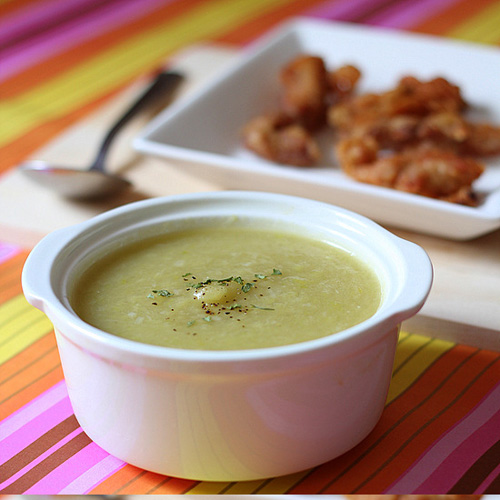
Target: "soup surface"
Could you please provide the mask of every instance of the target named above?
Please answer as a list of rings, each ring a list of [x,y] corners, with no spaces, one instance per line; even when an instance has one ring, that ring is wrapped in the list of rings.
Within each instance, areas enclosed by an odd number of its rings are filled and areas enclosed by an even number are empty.
[[[76,313],[86,322],[112,334],[143,343],[190,349],[217,350],[251,349],[296,343],[336,333],[360,322],[373,315],[379,306],[381,295],[380,285],[374,272],[363,262],[345,251],[327,243],[296,235],[245,227],[209,227],[163,235],[126,246],[102,258],[82,274],[71,294],[71,303]]]

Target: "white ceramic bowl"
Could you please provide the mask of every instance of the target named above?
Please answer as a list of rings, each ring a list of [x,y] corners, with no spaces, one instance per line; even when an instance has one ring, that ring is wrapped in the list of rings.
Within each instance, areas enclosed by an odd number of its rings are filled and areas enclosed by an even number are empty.
[[[419,311],[431,288],[432,266],[425,252],[418,246],[397,237],[366,218],[321,202],[275,194],[227,191],[153,199],[120,207],[83,223],[51,233],[38,244],[27,259],[23,273],[23,290],[29,302],[43,311],[53,323],[70,399],[81,428],[103,449],[129,463],[154,472],[195,480],[236,481],[278,476],[310,468],[334,458],[352,448],[370,433],[382,414],[390,381],[400,322]],[[358,325],[331,336],[288,346],[238,351],[200,351],[159,347],[126,340],[91,327],[74,314],[68,300],[68,290],[79,269],[89,264],[102,249],[145,236],[233,216],[335,242],[367,262],[376,271],[383,289],[382,303],[375,315]]]

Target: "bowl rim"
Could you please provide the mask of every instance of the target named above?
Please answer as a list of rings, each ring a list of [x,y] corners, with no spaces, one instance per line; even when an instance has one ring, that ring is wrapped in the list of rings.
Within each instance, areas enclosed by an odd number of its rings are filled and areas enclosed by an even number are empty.
[[[363,339],[365,345],[370,345],[421,308],[430,291],[433,277],[432,264],[426,252],[419,246],[395,235],[368,218],[343,208],[319,201],[283,194],[261,192],[228,190],[192,193],[154,198],[131,203],[108,211],[79,224],[54,231],[42,239],[34,248],[26,260],[22,275],[22,287],[28,302],[44,312],[53,323],[56,330],[73,343],[106,358],[121,354],[132,359],[141,358],[146,359],[207,362],[239,362],[261,360],[269,360],[300,355],[343,345],[355,338]],[[86,236],[94,234],[98,228],[110,228],[114,222],[131,214],[149,210],[155,207],[173,206],[177,203],[201,203],[215,200],[257,203],[268,201],[284,204],[294,204],[313,209],[322,209],[338,215],[377,235],[405,258],[403,254],[408,253],[411,259],[418,261],[419,273],[419,282],[411,300],[398,308],[390,305],[385,311],[383,305],[370,317],[358,324],[339,332],[315,339],[280,346],[232,350],[204,350],[169,347],[148,344],[123,338],[90,325],[76,315],[61,299],[55,291],[52,278],[60,254]],[[269,213],[269,219],[273,221],[273,215]],[[366,344],[366,337],[372,337]]]

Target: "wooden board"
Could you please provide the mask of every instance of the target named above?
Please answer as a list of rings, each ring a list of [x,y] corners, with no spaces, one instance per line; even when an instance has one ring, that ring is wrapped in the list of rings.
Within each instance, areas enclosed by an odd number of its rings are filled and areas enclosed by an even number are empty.
[[[466,343],[480,347],[500,350],[500,230],[468,242],[456,242],[389,228],[397,234],[422,246],[429,254],[434,266],[435,280],[429,299],[420,313],[403,325],[406,330]],[[154,196],[215,190],[223,188],[185,174],[173,162],[141,156],[131,149],[131,140],[151,117],[146,115],[133,123],[120,136],[111,154],[110,169],[119,172],[132,181],[135,187],[134,191],[109,201],[88,203],[65,200],[32,183],[15,169],[0,177],[0,240],[14,243],[30,248],[50,231],[85,220],[103,211],[128,202]],[[97,147],[107,129],[141,90],[145,82],[139,82],[106,106],[73,127],[38,152],[32,157],[80,167],[90,163]],[[176,98],[182,98],[206,83],[224,67],[232,62],[238,55],[231,47],[211,46],[195,46],[181,53],[171,61],[173,66],[185,72],[187,79]]]

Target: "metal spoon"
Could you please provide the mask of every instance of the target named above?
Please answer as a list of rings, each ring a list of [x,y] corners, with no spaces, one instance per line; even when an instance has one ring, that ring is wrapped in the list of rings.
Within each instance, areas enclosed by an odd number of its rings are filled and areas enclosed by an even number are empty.
[[[56,166],[44,161],[35,160],[27,162],[19,166],[20,170],[32,180],[46,187],[56,191],[67,198],[80,199],[92,199],[115,194],[131,185],[129,181],[121,177],[105,172],[105,161],[110,147],[115,137],[125,124],[138,113],[154,102],[161,98],[165,98],[173,93],[183,79],[182,75],[172,71],[160,73],[151,85],[116,123],[106,135],[91,166],[83,170],[62,166]]]

